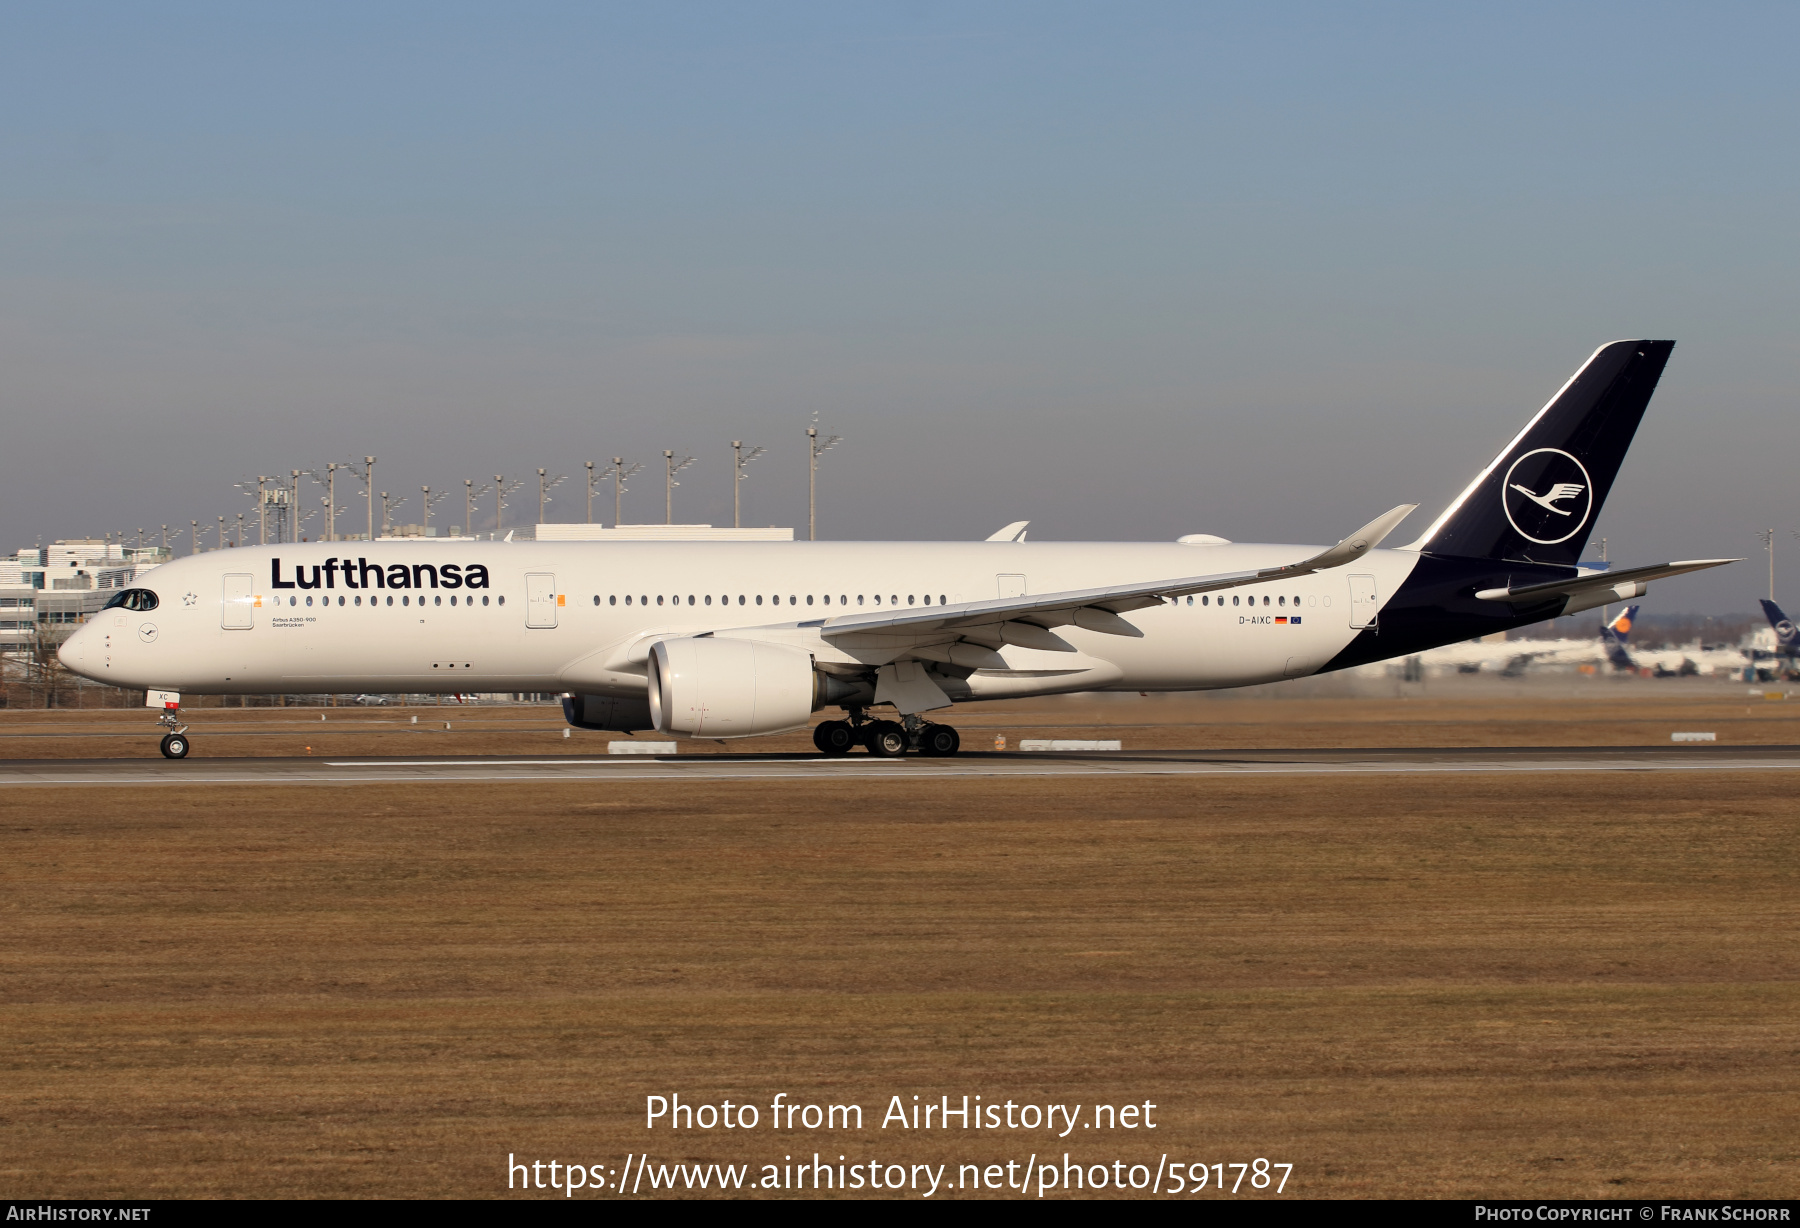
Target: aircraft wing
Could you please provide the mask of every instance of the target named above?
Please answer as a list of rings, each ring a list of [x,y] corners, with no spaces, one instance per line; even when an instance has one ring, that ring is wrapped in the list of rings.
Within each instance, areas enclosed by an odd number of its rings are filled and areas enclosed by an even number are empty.
[[[1142,633],[1119,615],[1130,611],[1160,605],[1170,598],[1302,576],[1351,563],[1377,546],[1417,505],[1399,505],[1324,551],[1293,563],[1263,569],[945,605],[876,611],[820,620],[819,635],[846,648],[892,644],[898,636],[917,642],[937,637],[946,641],[961,638],[1072,652],[1073,647],[1050,631],[1051,627],[1072,625],[1107,634],[1141,637]]]
[[[1474,594],[1480,600],[1529,603],[1560,595],[1576,598],[1595,596],[1606,590],[1635,588],[1635,592],[1609,595],[1608,601],[1642,594],[1642,586],[1651,581],[1736,562],[1741,559],[1712,559],[1679,561],[1625,570],[1594,573],[1522,586],[1485,589]]]

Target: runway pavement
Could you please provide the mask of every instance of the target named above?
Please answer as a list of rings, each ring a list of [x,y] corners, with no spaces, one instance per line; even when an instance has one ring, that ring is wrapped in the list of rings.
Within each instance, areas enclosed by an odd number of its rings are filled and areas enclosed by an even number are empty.
[[[1166,751],[1079,753],[965,753],[949,759],[877,759],[860,753],[836,760],[815,755],[721,754],[657,757],[620,757],[192,758],[182,761],[120,759],[0,761],[0,785],[341,785],[372,781],[394,782],[762,780],[1030,776],[1278,775],[1718,771],[1800,771],[1800,746],[1700,747],[1350,749],[1346,750]]]

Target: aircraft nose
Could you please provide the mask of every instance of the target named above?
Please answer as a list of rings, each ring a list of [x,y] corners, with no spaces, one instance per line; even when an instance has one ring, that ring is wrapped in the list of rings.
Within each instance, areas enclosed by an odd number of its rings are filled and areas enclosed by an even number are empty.
[[[95,633],[91,626],[82,626],[58,647],[57,656],[61,664],[70,671],[91,677],[85,663],[96,655],[92,652],[92,643]]]

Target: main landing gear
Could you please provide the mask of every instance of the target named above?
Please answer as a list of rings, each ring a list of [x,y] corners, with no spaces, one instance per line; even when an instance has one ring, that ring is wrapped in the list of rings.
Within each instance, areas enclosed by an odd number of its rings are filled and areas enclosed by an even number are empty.
[[[945,757],[957,754],[961,739],[954,727],[927,722],[915,715],[904,716],[900,722],[885,720],[867,721],[860,709],[852,709],[850,720],[827,721],[816,727],[814,733],[815,746],[828,757],[841,757],[857,746],[863,746],[875,757],[894,758],[903,756],[909,749],[926,756]]]

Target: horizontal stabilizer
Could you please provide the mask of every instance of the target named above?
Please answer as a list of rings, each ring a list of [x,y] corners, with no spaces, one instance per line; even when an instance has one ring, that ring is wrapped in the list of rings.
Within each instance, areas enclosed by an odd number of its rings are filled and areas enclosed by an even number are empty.
[[[1545,600],[1559,595],[1575,597],[1616,589],[1621,590],[1635,588],[1636,592],[1619,592],[1607,600],[1622,600],[1641,594],[1643,583],[1736,562],[1742,559],[1716,559],[1680,561],[1625,570],[1572,576],[1568,578],[1515,587],[1494,588],[1479,591],[1474,595],[1481,600],[1527,604]]]
[[[1029,520],[1022,520],[1011,523],[984,540],[991,542],[1016,542],[1024,540],[1029,524]]]

